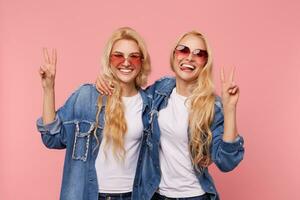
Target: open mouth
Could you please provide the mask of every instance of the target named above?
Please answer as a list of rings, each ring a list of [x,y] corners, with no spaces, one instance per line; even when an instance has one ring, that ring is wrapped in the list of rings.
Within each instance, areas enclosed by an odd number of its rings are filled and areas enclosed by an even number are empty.
[[[183,71],[191,71],[195,70],[196,67],[194,65],[185,63],[181,63],[183,64],[180,64],[180,69]]]
[[[132,72],[134,69],[130,68],[119,68],[118,70],[124,74],[128,74]]]

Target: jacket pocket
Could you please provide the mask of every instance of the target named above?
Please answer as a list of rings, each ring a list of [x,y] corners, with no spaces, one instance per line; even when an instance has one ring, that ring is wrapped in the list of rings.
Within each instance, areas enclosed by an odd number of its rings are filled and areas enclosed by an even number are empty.
[[[94,123],[86,121],[82,121],[78,122],[75,122],[75,133],[74,142],[73,146],[72,159],[76,160],[80,160],[84,162],[87,160],[90,143],[90,140],[91,134],[94,129]]]

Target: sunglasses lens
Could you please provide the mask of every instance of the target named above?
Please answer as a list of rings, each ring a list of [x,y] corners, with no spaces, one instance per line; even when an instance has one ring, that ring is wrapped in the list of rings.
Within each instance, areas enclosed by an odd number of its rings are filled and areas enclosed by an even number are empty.
[[[195,55],[200,58],[207,58],[208,55],[206,50],[197,49],[192,53]]]
[[[125,61],[125,58],[123,54],[111,54],[110,59],[110,61],[113,66],[117,66]],[[137,65],[141,64],[141,56],[138,54],[133,54],[128,57],[128,62],[132,64],[133,65]]]
[[[137,54],[133,54],[128,57],[128,61],[133,65],[137,65],[141,64],[141,56]]]
[[[174,51],[176,55],[179,59],[181,59],[185,58],[189,56],[191,51],[190,51],[189,47],[182,45],[178,45],[175,49],[175,51]],[[194,58],[196,59],[200,62],[202,62],[206,60],[208,56],[208,54],[206,50],[199,49],[195,49],[192,53]]]
[[[123,55],[121,54],[112,54],[110,57],[111,64],[115,66],[116,66],[125,61],[125,59]]]
[[[190,49],[187,47],[182,45],[178,45],[175,49],[175,53],[179,56],[182,56],[187,57],[190,53]]]

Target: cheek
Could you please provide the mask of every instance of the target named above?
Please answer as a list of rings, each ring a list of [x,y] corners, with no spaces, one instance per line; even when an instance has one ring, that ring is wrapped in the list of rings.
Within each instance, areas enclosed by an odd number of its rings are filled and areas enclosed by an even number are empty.
[[[199,67],[203,68],[206,64],[207,61],[202,58],[199,58],[195,59],[196,62]]]
[[[200,71],[203,70],[204,66],[205,68],[206,62],[207,61],[202,61],[198,63],[197,64],[198,67],[196,68],[199,68]]]
[[[131,62],[131,64],[137,67],[137,66],[141,66],[142,63],[141,62],[139,59],[133,59],[129,62]]]
[[[110,70],[114,73],[116,73],[118,71],[117,67],[111,64],[110,66]]]
[[[142,68],[141,64],[137,65],[136,64],[135,69],[137,74],[139,74],[140,73]]]
[[[111,66],[118,66],[120,62],[116,60],[111,60],[110,63]]]
[[[173,71],[178,71],[180,66],[179,62],[180,64],[180,60],[176,58],[174,58],[172,63],[172,67]]]

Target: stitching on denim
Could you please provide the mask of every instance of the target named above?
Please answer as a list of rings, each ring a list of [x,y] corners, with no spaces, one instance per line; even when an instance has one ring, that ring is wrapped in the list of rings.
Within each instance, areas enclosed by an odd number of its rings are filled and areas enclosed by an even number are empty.
[[[75,121],[76,127],[75,133],[75,137],[73,146],[72,159],[79,160],[81,160],[85,162],[87,160],[87,156],[89,148],[90,138],[90,134],[94,128],[94,123],[90,123],[91,125],[89,131],[85,133],[81,133],[80,131],[79,122],[77,121]],[[83,156],[75,156],[75,153],[77,141],[78,138],[84,138],[87,137],[87,140],[85,146],[85,152]]]
[[[153,109],[150,111],[150,115],[149,124],[150,122],[152,126],[153,118],[154,114],[157,114],[158,116],[158,111],[156,109]]]
[[[63,125],[74,124],[76,124],[78,122],[82,122],[87,123],[91,125],[94,125],[94,128],[96,126],[94,124],[96,123],[94,122],[93,122],[86,120],[69,120],[71,121],[67,121],[63,122]],[[101,129],[103,129],[103,126],[102,128],[101,123],[99,126],[99,123],[97,127]]]
[[[166,92],[162,92],[157,90],[155,90],[155,93],[159,95],[166,96],[167,96],[167,93]]]

